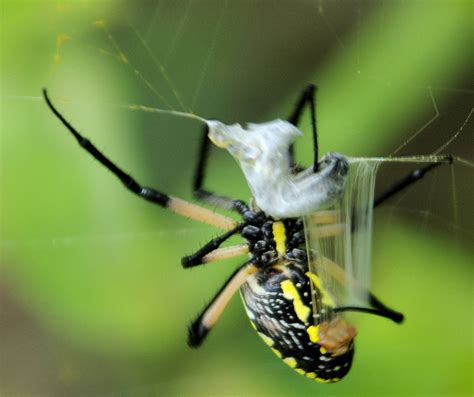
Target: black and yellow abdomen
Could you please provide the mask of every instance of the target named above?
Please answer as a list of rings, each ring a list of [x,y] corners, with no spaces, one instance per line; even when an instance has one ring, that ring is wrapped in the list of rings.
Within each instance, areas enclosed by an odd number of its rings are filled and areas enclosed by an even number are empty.
[[[350,369],[353,356],[353,339],[355,335],[355,329],[337,317],[331,321],[321,315],[331,308],[325,304],[315,311],[312,302],[323,302],[323,294],[317,285],[318,281],[317,276],[308,272],[307,266],[282,260],[282,262],[258,271],[241,287],[241,294],[247,313],[254,328],[264,341],[278,357],[300,374],[323,383],[336,382],[346,375]]]

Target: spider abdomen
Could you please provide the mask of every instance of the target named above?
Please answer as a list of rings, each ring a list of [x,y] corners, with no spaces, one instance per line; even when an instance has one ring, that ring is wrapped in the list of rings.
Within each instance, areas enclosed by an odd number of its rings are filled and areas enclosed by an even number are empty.
[[[277,264],[272,267],[261,269],[246,282],[241,288],[241,295],[249,318],[255,330],[276,355],[297,372],[307,377],[323,383],[336,382],[346,375],[350,369],[353,356],[353,337],[355,333],[349,325],[339,323],[335,325],[331,322],[320,322],[319,313],[314,313],[311,294],[318,295],[319,291],[311,283],[307,267],[296,263]],[[323,346],[328,346],[327,340],[321,341],[320,326],[328,328],[338,327],[338,332],[348,330],[346,340],[340,345],[344,348],[337,350],[329,351]],[[312,299],[318,299],[317,295]]]

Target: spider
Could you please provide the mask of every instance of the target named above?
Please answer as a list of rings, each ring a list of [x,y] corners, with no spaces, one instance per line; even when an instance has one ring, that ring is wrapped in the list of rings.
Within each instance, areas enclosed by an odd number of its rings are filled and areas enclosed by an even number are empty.
[[[50,101],[47,92],[43,90],[45,100],[49,108],[75,138],[80,146],[117,177],[129,191],[150,202],[183,216],[217,227],[225,232],[210,241],[191,255],[183,257],[181,263],[185,269],[240,255],[248,255],[248,259],[234,271],[210,302],[188,327],[188,344],[192,347],[199,347],[218,320],[234,293],[240,289],[243,302],[252,326],[274,353],[297,372],[321,383],[337,382],[349,372],[353,358],[356,329],[338,314],[345,311],[361,311],[388,318],[399,324],[403,319],[403,315],[389,308],[371,293],[367,291],[370,308],[360,307],[335,307],[331,300],[325,299],[328,293],[318,276],[309,269],[308,262],[311,258],[305,247],[305,230],[302,216],[279,214],[270,214],[260,209],[254,200],[249,203],[216,194],[204,188],[204,181],[211,141],[207,138],[212,129],[208,124],[204,127],[194,179],[193,188],[195,198],[225,210],[237,212],[243,218],[239,222],[205,208],[142,185],[115,164],[84,137],[66,120]],[[295,163],[293,145],[289,144],[287,153],[289,174],[297,175],[325,172],[329,163],[338,176],[347,174],[348,164],[343,155],[328,155],[318,162],[318,144],[315,113],[315,85],[309,85],[303,92],[287,122],[297,127],[303,112],[309,106],[310,110],[313,142],[314,161],[311,169],[304,171]],[[418,180],[440,163],[433,163],[410,173],[374,200],[374,207],[378,207],[391,197]],[[245,240],[244,244],[225,247],[220,246],[233,235],[240,235]],[[216,135],[211,134],[211,138],[219,145]],[[319,317],[324,312],[330,316]]]

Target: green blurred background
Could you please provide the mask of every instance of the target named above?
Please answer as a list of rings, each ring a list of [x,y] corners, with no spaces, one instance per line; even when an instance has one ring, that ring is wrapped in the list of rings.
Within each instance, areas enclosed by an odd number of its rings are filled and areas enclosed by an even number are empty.
[[[218,233],[215,229],[174,216],[127,193],[118,182],[80,149],[46,107],[40,96],[41,87],[47,87],[55,104],[74,125],[141,182],[188,199],[201,127],[196,121],[126,109],[133,104],[180,109],[175,92],[183,104],[200,115],[229,122],[264,121],[289,115],[298,94],[309,81],[318,85],[317,110],[322,152],[339,151],[352,156],[389,155],[427,123],[427,127],[396,154],[430,154],[456,134],[473,106],[472,2],[468,1],[165,1],[1,1],[1,160],[0,395],[155,395],[159,396],[430,395],[472,395],[473,352],[472,315],[472,259],[473,211],[472,168],[457,165],[440,169],[377,211],[374,238],[373,290],[387,302],[407,315],[406,323],[399,327],[382,319],[361,317],[353,370],[341,383],[323,386],[298,375],[281,363],[254,333],[236,296],[201,350],[193,351],[186,346],[186,326],[240,261],[232,260],[184,272],[179,260]],[[208,187],[246,200],[249,194],[239,169],[226,153],[213,152]],[[473,161],[472,120],[444,151]],[[409,168],[390,165],[380,170],[379,191]],[[308,128],[306,136],[296,147],[304,164],[312,161]],[[95,23],[104,19],[110,36]],[[129,62],[119,59],[119,48]]]

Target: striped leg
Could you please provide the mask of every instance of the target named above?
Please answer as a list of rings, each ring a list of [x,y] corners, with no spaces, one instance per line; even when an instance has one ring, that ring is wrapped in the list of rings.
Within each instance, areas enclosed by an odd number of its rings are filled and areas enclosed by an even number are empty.
[[[181,259],[181,263],[184,268],[187,268],[197,266],[203,264],[203,258],[214,250],[218,249],[221,244],[233,235],[241,231],[245,224],[243,223],[238,225],[234,228],[223,234],[215,238],[210,241],[196,252],[189,256],[184,257]]]
[[[97,149],[91,142],[80,134],[59,112],[53,105],[48,96],[46,90],[43,90],[43,95],[48,106],[55,115],[77,140],[80,146],[90,154],[117,177],[128,190],[144,199],[160,206],[168,209],[180,215],[185,216],[198,221],[206,223],[224,230],[230,230],[236,227],[237,222],[232,219],[216,213],[210,210],[166,194],[150,187],[142,186],[133,178],[117,166]]]
[[[198,317],[192,322],[188,328],[188,345],[195,348],[199,347],[203,342],[209,332],[218,320],[231,298],[235,293],[247,280],[251,275],[257,271],[257,267],[250,261],[240,266],[229,278],[223,286],[211,301],[204,309]]]

